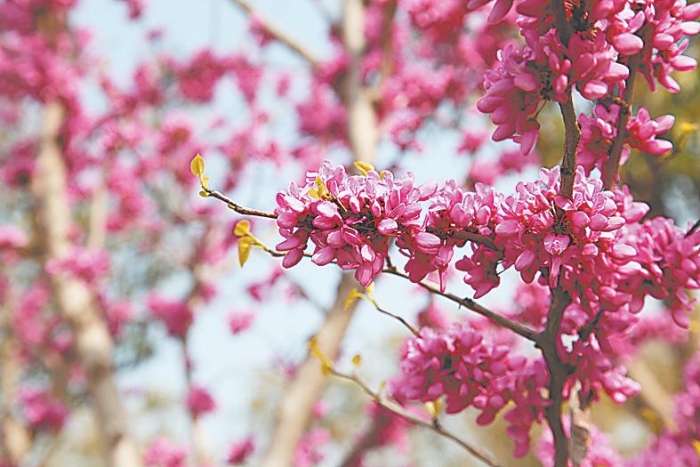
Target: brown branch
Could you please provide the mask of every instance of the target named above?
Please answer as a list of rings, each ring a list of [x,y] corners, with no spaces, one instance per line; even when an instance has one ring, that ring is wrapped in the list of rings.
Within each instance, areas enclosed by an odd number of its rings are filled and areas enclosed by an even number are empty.
[[[559,104],[564,123],[565,130],[564,153],[561,168],[561,173],[560,194],[565,197],[570,199],[572,195],[576,166],[576,153],[581,134],[580,128],[578,124],[573,103],[571,88],[568,88],[566,101]],[[554,11],[556,28],[558,36],[564,46],[568,48],[571,36],[575,33],[574,29],[568,20],[565,9],[564,2],[560,0],[552,0],[551,4]]]
[[[397,403],[385,398],[378,392],[373,391],[366,382],[362,380],[359,376],[342,373],[331,367],[327,369],[331,372],[330,373],[337,377],[351,382],[358,385],[366,394],[370,396],[375,403],[401,417],[411,423],[428,429],[441,436],[454,442],[473,456],[490,467],[502,467],[497,462],[468,443],[452,432],[442,427],[442,425],[435,420],[427,420],[419,417],[405,409]]]
[[[581,135],[581,131],[575,113],[571,91],[570,88],[567,93],[567,100],[563,103],[559,103],[565,129],[564,153],[561,168],[560,194],[566,198],[571,200],[573,190],[576,168],[576,154]]]
[[[567,18],[564,4],[566,3],[561,0],[552,0],[551,4],[555,15],[555,23],[558,36],[564,46],[568,48],[571,36],[574,34],[574,30]]]
[[[610,151],[609,158],[605,165],[605,172],[604,187],[609,190],[615,185],[619,171],[621,154],[626,139],[628,135],[627,125],[631,111],[631,100],[633,95],[636,72],[641,63],[643,52],[631,56],[627,64],[630,73],[625,82],[625,89],[620,104],[620,110],[616,129],[617,133]],[[645,39],[644,43],[649,43]]]
[[[228,208],[240,214],[257,217],[275,219],[278,217],[276,213],[267,212],[241,206],[217,190],[213,190],[203,186],[202,189],[208,196],[224,202]]]
[[[11,465],[24,465],[25,457],[29,451],[33,441],[31,431],[12,414],[12,406],[15,402],[18,387],[22,372],[16,340],[10,332],[9,319],[9,310],[0,308],[0,320],[2,320],[2,333],[6,336],[0,344],[0,360],[2,364],[0,368],[0,397],[2,397],[2,407],[0,411],[0,431],[2,435],[0,439],[0,459],[7,461]]]
[[[552,300],[545,329],[540,335],[539,344],[548,368],[550,379],[548,388],[550,404],[545,410],[545,417],[552,431],[555,449],[554,467],[567,467],[569,458],[569,442],[563,426],[562,419],[563,388],[565,382],[571,371],[569,367],[560,359],[557,346],[560,328],[564,310],[571,302],[569,295],[558,286],[552,292]]]
[[[694,225],[686,232],[685,237],[686,238],[690,236],[696,231],[700,228],[700,219],[697,221],[696,221]]]
[[[441,291],[438,285],[428,281],[422,281],[417,284],[432,293],[446,298],[482,316],[503,327],[512,331],[528,340],[538,343],[541,337],[539,333],[519,323],[515,322],[504,316],[494,312],[479,304],[472,299],[459,297],[452,293]],[[386,268],[382,271],[409,280],[409,275],[394,268],[390,269]]]
[[[316,67],[320,61],[305,48],[282,31],[265,20],[257,13],[254,10],[246,0],[231,0],[236,4],[247,14],[256,21],[267,34],[297,54],[309,63],[312,67]]]
[[[421,281],[419,285],[434,294],[442,296],[489,319],[495,323],[513,331],[519,335],[536,343],[540,337],[539,333],[504,316],[496,313],[480,305],[471,299],[459,297],[451,293],[441,291],[439,286],[428,281]],[[212,197],[216,198],[223,201],[232,209],[241,214],[267,218],[276,218],[277,214],[247,208],[239,205],[217,191],[204,188],[204,190]],[[465,232],[465,237],[474,242],[490,246],[494,244],[487,238],[477,234],[472,234]],[[270,255],[274,257],[284,257],[285,253],[276,251],[258,242],[257,246]],[[388,273],[405,279],[409,279],[408,275],[400,271],[394,267],[388,267],[383,270],[384,273]],[[304,257],[311,258],[314,256],[309,253],[304,253]],[[384,313],[394,317],[391,313],[380,310]]]

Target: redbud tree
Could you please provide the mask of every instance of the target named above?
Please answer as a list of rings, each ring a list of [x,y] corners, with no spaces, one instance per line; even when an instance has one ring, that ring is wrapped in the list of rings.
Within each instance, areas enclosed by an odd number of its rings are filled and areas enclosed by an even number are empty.
[[[236,51],[204,50],[186,57],[162,49],[160,31],[147,34],[151,53],[126,82],[113,77],[91,52],[88,34],[72,21],[77,3],[71,0],[5,0],[0,6],[0,93],[3,124],[0,178],[6,193],[0,228],[2,319],[2,466],[52,461],[50,448],[83,406],[93,412],[105,466],[263,465],[268,467],[321,465],[335,434],[318,420],[336,417],[320,405],[328,380],[342,380],[367,397],[368,429],[353,432],[340,448],[339,465],[372,465],[372,452],[391,445],[400,452],[412,449],[408,433],[421,429],[452,442],[479,465],[510,465],[533,452],[548,466],[699,465],[700,358],[686,329],[695,326],[692,291],[700,287],[700,221],[677,224],[658,203],[644,202],[636,193],[662,190],[641,186],[635,170],[643,159],[658,169],[686,158],[693,172],[693,124],[652,112],[634,95],[683,94],[681,74],[695,69],[689,39],[700,31],[700,4],[672,1],[345,0],[331,5],[314,1],[325,27],[324,53],[307,46],[274,15],[264,15],[243,0],[227,2],[247,17],[250,40]],[[302,262],[343,272],[318,329],[307,342],[308,355],[286,369],[285,384],[270,429],[236,440],[226,454],[210,450],[200,420],[218,406],[211,390],[198,382],[191,341],[198,316],[219,302],[229,280],[244,282],[250,299],[265,304],[284,288],[290,300],[314,303],[313,282],[292,275]],[[117,382],[124,355],[139,364],[151,328],[161,328],[180,348],[186,392],[182,400],[190,435],[183,441],[133,435],[137,420]],[[360,304],[391,318],[404,333],[395,365],[378,385],[366,380],[367,354],[340,346]],[[590,420],[596,405],[622,403],[654,430],[642,451],[626,453]],[[672,396],[634,362],[652,341],[683,348],[681,385]],[[259,164],[306,173],[273,196],[246,204],[238,201],[242,187]],[[427,149],[438,133],[456,139],[449,180],[432,180],[428,170],[410,173],[411,159],[437,157]],[[428,305],[417,316],[385,306],[381,290],[402,282]],[[262,280],[223,273],[236,249],[240,265],[262,256],[271,269]],[[484,446],[472,430],[457,429],[451,421],[466,413],[481,427],[503,426],[502,439]],[[222,85],[234,89],[245,118],[219,113],[213,104]],[[256,312],[234,312],[228,324],[236,335],[250,328]],[[144,5],[130,0],[122,12],[138,23]],[[513,445],[511,457],[496,452],[498,444]],[[274,64],[279,52],[291,62]],[[167,287],[177,277],[186,287]]]

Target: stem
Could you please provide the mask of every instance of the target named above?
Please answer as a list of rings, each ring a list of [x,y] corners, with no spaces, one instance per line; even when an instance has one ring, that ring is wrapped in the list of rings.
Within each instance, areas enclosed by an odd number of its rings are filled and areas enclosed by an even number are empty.
[[[219,191],[210,189],[206,187],[202,187],[202,191],[206,193],[210,197],[217,199],[224,202],[228,208],[240,214],[263,218],[276,219],[278,214],[245,207],[239,205]]]
[[[441,291],[438,285],[428,281],[422,281],[417,284],[432,293],[446,298],[474,312],[487,318],[493,322],[501,326],[514,332],[524,338],[537,343],[541,339],[541,335],[535,331],[519,323],[512,321],[508,318],[492,311],[484,307],[473,300],[468,298],[462,298],[448,292]],[[385,269],[382,271],[408,280],[408,274],[399,271],[395,269]]]
[[[576,154],[581,135],[581,131],[576,118],[571,91],[569,89],[566,102],[559,104],[565,128],[564,154],[561,166],[561,171],[560,194],[568,199],[572,197],[577,161],[576,163]]]
[[[611,189],[616,183],[619,172],[621,154],[625,140],[628,135],[627,126],[631,109],[631,101],[634,89],[636,72],[641,63],[643,51],[630,58],[627,65],[629,69],[629,75],[625,82],[625,88],[620,105],[620,111],[617,123],[617,133],[609,154],[609,158],[604,168],[605,172],[604,185],[606,189]]]
[[[559,357],[557,346],[560,328],[564,310],[571,302],[569,295],[558,286],[552,292],[552,301],[545,330],[540,334],[539,346],[542,352],[548,368],[550,379],[548,387],[550,404],[545,410],[545,417],[553,433],[555,449],[555,458],[554,467],[567,467],[569,458],[569,450],[568,439],[564,430],[562,419],[563,387],[566,380],[570,373],[570,369]]]

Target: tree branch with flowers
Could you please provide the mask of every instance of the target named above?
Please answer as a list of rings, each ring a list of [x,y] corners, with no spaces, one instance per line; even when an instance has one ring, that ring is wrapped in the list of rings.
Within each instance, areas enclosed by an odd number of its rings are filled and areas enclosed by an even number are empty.
[[[669,130],[674,118],[667,116],[651,119],[643,107],[634,114],[631,101],[636,74],[641,73],[653,88],[657,81],[672,93],[680,90],[669,72],[690,70],[696,63],[682,53],[688,45],[684,36],[696,34],[700,6],[675,2],[607,2],[603,3],[524,1],[515,6],[516,23],[526,43],[506,46],[484,78],[485,94],[477,104],[497,126],[493,140],[514,139],[524,157],[532,151],[538,137],[538,115],[547,100],[560,103],[565,133],[562,166],[540,170],[539,180],[519,183],[511,195],[480,184],[474,191],[464,191],[454,182],[416,184],[412,175],[396,176],[389,170],[378,171],[366,163],[356,163],[361,175],[349,175],[343,167],[326,162],[277,196],[275,213],[252,213],[205,186],[203,194],[224,200],[236,212],[275,219],[283,240],[271,252],[275,257],[283,253],[282,267],[292,268],[307,256],[318,266],[332,264],[352,272],[359,283],[368,288],[382,272],[398,275],[457,302],[531,342],[541,351],[541,358],[526,358],[513,349],[501,347],[463,325],[438,332],[425,328],[409,339],[400,363],[401,373],[392,383],[392,397],[400,403],[445,401],[446,413],[457,413],[471,406],[481,413],[476,422],[489,425],[502,410],[518,457],[530,451],[530,427],[546,420],[553,435],[553,458],[544,461],[558,467],[581,463],[590,453],[589,439],[578,440],[572,451],[569,431],[579,427],[563,416],[563,403],[575,397],[583,411],[603,393],[620,403],[640,390],[616,361],[611,343],[629,331],[647,296],[666,301],[673,322],[687,328],[692,304],[685,291],[700,288],[700,235],[665,218],[643,219],[649,207],[634,200],[625,186],[617,187],[619,167],[634,148],[659,155],[671,150],[670,142],[655,138]],[[470,299],[461,299],[446,291],[448,273],[459,270],[477,300],[501,285],[501,273],[513,268],[525,284],[546,291],[533,329],[513,318],[489,311]],[[594,104],[594,117],[575,115],[573,92]],[[509,2],[498,1],[492,13],[494,22],[508,14]],[[407,258],[402,269],[393,266],[396,253]],[[439,286],[423,282],[429,274],[438,278]]]

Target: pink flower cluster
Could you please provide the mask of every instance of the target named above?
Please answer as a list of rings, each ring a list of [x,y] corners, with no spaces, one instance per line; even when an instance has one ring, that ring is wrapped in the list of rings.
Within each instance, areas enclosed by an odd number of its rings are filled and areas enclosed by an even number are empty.
[[[519,183],[514,193],[507,196],[477,183],[475,192],[465,192],[449,181],[439,189],[433,182],[415,188],[411,175],[394,180],[390,173],[369,171],[366,176],[348,176],[343,168],[324,163],[318,173],[310,172],[303,188],[291,183],[289,192],[277,194],[277,222],[284,241],[277,246],[278,251],[287,251],[282,266],[291,267],[300,261],[310,240],[315,246],[312,261],[320,266],[335,261],[341,268],[355,271],[355,277],[365,286],[383,269],[391,239],[408,259],[405,268],[413,282],[421,281],[429,272],[438,271],[442,280],[451,264],[455,248],[469,244],[471,251],[453,264],[457,269],[465,272],[464,281],[474,289],[476,299],[501,284],[497,267],[516,269],[526,284],[538,279],[552,288],[559,284],[592,319],[600,312],[621,310],[638,312],[648,294],[658,299],[672,297],[674,317],[681,325],[690,306],[683,289],[697,289],[700,285],[700,233],[684,238],[684,232],[667,220],[657,219],[638,224],[649,208],[634,201],[627,190],[605,191],[600,180],[586,177],[582,168],[577,169],[572,200],[559,196],[559,168],[541,170],[539,182]]]
[[[300,261],[309,239],[316,245],[312,261],[320,266],[334,261],[344,270],[355,270],[355,278],[365,286],[369,285],[375,276],[381,272],[388,254],[391,239],[401,234],[403,247],[411,245],[419,252],[427,254],[435,253],[435,247],[440,241],[434,235],[420,231],[421,201],[428,199],[436,190],[435,183],[415,187],[411,175],[395,179],[391,173],[370,171],[364,176],[348,176],[343,167],[333,167],[327,162],[322,165],[317,173],[308,172],[306,184],[301,188],[292,182],[288,192],[277,194],[277,223],[284,241],[277,245],[277,251],[288,251],[282,263],[284,267],[292,267]]]
[[[696,65],[695,59],[682,55],[688,45],[687,37],[700,33],[700,24],[693,21],[700,16],[700,8],[695,5],[686,6],[685,0],[672,0],[642,3],[625,0],[598,2],[589,5],[585,2],[564,2],[565,25],[557,19],[551,2],[542,0],[527,0],[518,5],[517,10],[521,15],[517,21],[527,45],[519,48],[509,44],[499,52],[497,65],[485,74],[486,95],[479,100],[478,109],[491,115],[492,122],[498,126],[492,137],[496,141],[510,138],[519,143],[522,154],[528,154],[535,145],[539,128],[537,117],[545,101],[552,100],[562,103],[567,100],[571,89],[575,87],[584,98],[591,100],[603,99],[625,89],[631,66],[637,67],[653,88],[655,79],[672,92],[678,92],[679,86],[671,76],[672,71],[691,71]],[[666,144],[652,141],[655,135],[662,133],[639,129],[634,124],[627,129],[642,136],[642,140],[633,139],[641,149],[655,154],[667,150]],[[649,116],[640,114],[638,124],[648,126]],[[657,123],[663,127],[667,125],[665,121]],[[633,55],[639,63],[631,60]]]
[[[227,463],[230,465],[241,465],[245,463],[254,452],[255,446],[253,438],[249,436],[232,444],[227,457]]]
[[[210,393],[205,388],[195,385],[190,387],[186,400],[186,404],[191,414],[195,417],[199,417],[215,410],[216,408],[216,404]]]
[[[193,311],[184,301],[167,299],[158,294],[153,293],[148,297],[147,302],[152,316],[165,324],[168,334],[172,336],[181,338],[185,337],[194,319]]]
[[[22,408],[22,413],[28,424],[33,430],[46,430],[54,432],[60,431],[68,417],[69,411],[68,407],[60,401],[47,390],[31,387],[26,387],[21,389],[19,397]]]
[[[171,441],[167,438],[159,437],[152,441],[144,455],[144,461],[146,466],[151,467],[185,467],[188,465],[187,460],[188,456],[187,451],[184,447]]]
[[[527,362],[524,357],[515,357],[507,346],[495,345],[485,340],[483,336],[468,326],[456,324],[444,331],[437,331],[430,328],[421,328],[420,335],[408,341],[402,353],[400,365],[402,374],[391,383],[393,396],[402,403],[413,401],[428,402],[444,398],[447,414],[459,412],[471,406],[481,412],[476,422],[482,426],[491,423],[497,414],[512,402],[514,406],[506,411],[505,418],[509,424],[508,433],[516,444],[515,454],[520,457],[529,451],[529,429],[533,423],[543,419],[543,409],[549,404],[542,391],[549,380],[543,361]]]
[[[584,168],[588,175],[596,167],[605,177],[606,165],[612,147],[617,136],[617,124],[620,114],[620,106],[616,104],[605,105],[597,104],[593,110],[593,115],[580,114],[578,121],[581,129],[581,138],[578,149],[577,158],[577,163]],[[675,120],[673,116],[667,115],[651,119],[647,109],[642,107],[627,121],[625,137],[621,151],[620,165],[624,164],[629,156],[631,147],[655,156],[663,155],[672,149],[672,142],[655,138],[665,133],[671,128]]]

